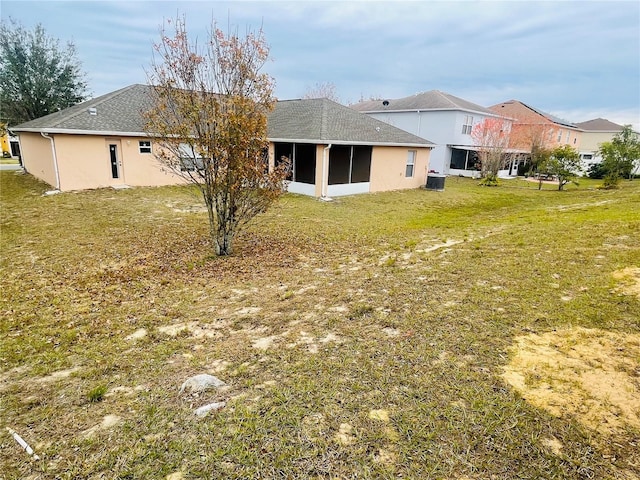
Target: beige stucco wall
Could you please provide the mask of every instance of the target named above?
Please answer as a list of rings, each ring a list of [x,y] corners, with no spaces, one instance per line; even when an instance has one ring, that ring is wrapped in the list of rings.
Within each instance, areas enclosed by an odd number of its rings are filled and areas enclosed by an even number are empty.
[[[549,146],[552,148],[558,146],[564,145],[568,145],[572,147],[577,150],[581,148],[581,144],[582,132],[574,129],[572,129],[556,126],[553,130],[551,141]],[[560,140],[558,140],[558,135],[560,132]]]
[[[157,186],[184,183],[184,179],[162,167],[154,154],[139,153],[139,140],[149,140],[142,137],[109,137],[86,135],[53,134],[60,178],[60,189],[64,191],[97,188],[119,185],[142,186]],[[372,152],[370,187],[370,192],[415,188],[425,184],[429,162],[430,148],[386,147],[375,146]],[[21,133],[20,137],[24,164],[28,172],[54,186],[56,182],[53,158],[50,141],[37,133]],[[318,197],[322,195],[323,175],[328,169],[328,164],[324,167],[326,145],[316,145],[316,176],[315,193]],[[109,144],[117,145],[119,178],[112,178]],[[413,177],[405,177],[408,150],[415,150],[417,154]],[[273,164],[273,143],[269,149],[271,166]],[[152,141],[154,152],[156,147]]]
[[[121,140],[122,147],[121,150],[124,167],[125,183],[131,186],[155,186],[170,185],[184,183],[184,179],[171,171],[161,163],[153,153],[149,154],[139,152],[139,140],[150,140],[143,138],[127,138]],[[157,152],[157,147],[152,140],[151,143],[153,152]]]
[[[38,133],[34,133],[20,132],[19,138],[23,165],[26,171],[37,178],[55,187],[56,185],[56,179],[51,142],[49,139],[43,137]]]
[[[373,148],[372,155],[370,185],[370,192],[376,192],[393,190],[417,188],[426,184],[426,179],[428,170],[430,149],[428,148],[388,147],[382,147],[378,146]],[[407,159],[409,150],[417,151],[413,177],[408,178],[405,176]]]
[[[143,138],[123,137],[108,137],[85,135],[70,135],[54,134],[60,177],[60,189],[64,191],[106,187],[118,185],[141,186],[154,186],[176,184],[182,181],[178,176],[162,170],[160,165],[153,154],[139,154],[139,141]],[[115,144],[117,148],[119,173],[119,179],[112,178],[109,144]]]
[[[325,148],[329,145],[317,145],[316,152],[316,165],[315,188],[315,197],[322,197],[323,175],[323,167],[325,168],[328,176],[328,163],[329,157],[328,150],[325,155]]]
[[[616,132],[590,132],[586,131],[582,133],[582,137],[580,151],[590,151],[594,152],[598,150],[601,143],[610,142],[616,134]]]

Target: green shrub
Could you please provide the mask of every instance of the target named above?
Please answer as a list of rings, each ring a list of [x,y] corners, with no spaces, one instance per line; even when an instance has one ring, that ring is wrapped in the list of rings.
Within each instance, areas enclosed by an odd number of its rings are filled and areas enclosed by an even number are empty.
[[[605,168],[602,163],[593,163],[595,164],[591,164],[587,171],[587,174],[589,178],[598,179],[603,179],[607,173],[607,172]]]

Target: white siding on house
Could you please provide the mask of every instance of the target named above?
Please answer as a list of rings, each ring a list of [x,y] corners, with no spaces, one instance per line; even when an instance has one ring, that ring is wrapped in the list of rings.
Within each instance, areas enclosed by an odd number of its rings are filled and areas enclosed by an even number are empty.
[[[406,112],[390,112],[368,113],[372,117],[385,122],[433,142],[437,145],[431,152],[429,164],[429,169],[444,174],[451,174],[449,166],[451,158],[451,150],[447,145],[463,145],[470,146],[474,145],[471,135],[461,133],[467,116],[472,116],[474,125],[491,116],[484,114],[459,110],[431,110],[419,112],[414,111]]]

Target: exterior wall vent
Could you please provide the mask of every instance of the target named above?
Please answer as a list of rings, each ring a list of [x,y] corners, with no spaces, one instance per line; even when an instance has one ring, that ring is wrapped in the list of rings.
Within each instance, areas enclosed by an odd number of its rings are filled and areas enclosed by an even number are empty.
[[[97,109],[95,107],[91,107],[89,108],[88,109],[88,113],[91,115],[97,115]]]

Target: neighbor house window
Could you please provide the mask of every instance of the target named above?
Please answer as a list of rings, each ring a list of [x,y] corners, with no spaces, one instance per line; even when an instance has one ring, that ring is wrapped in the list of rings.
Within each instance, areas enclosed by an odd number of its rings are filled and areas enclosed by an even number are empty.
[[[471,134],[472,129],[473,125],[473,116],[466,115],[464,123],[462,129],[462,133],[465,134]]]
[[[560,130],[559,129],[558,134],[557,141],[560,142],[561,142],[562,136],[562,131]]]
[[[151,142],[149,141],[139,141],[139,152],[142,153],[151,153],[152,151],[151,146]]]
[[[406,168],[405,177],[409,178],[414,176],[414,172],[416,155],[416,151],[414,150],[409,150],[408,152]]]
[[[478,170],[480,166],[478,157],[477,152],[473,151],[453,148],[451,150],[451,156],[450,167],[451,169],[468,170]]]
[[[570,143],[570,138],[571,132],[567,132],[567,138],[566,142],[569,143]]]

